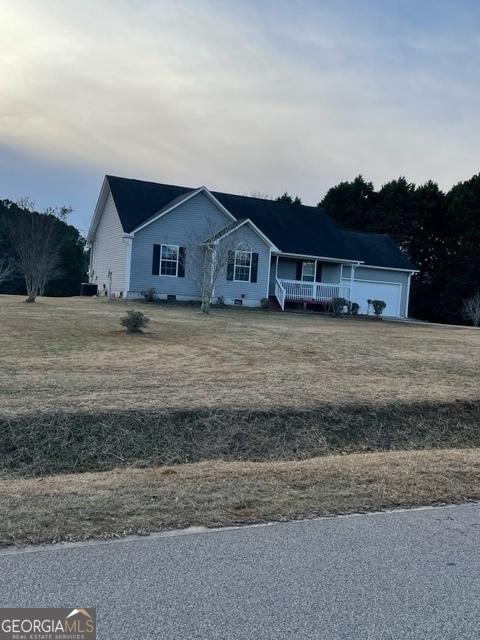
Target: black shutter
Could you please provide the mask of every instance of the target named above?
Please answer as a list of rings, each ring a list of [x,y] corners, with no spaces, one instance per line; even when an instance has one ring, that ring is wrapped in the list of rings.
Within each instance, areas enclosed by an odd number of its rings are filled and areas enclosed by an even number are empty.
[[[302,279],[302,273],[303,265],[303,261],[297,260],[296,265],[296,279],[297,281],[301,281]]]
[[[251,272],[250,282],[255,283],[257,282],[258,260],[258,253],[252,253]]]
[[[315,278],[316,282],[321,282],[322,270],[322,263],[318,261],[316,263],[316,271]]]
[[[185,268],[186,248],[184,247],[179,247],[179,252],[178,273],[178,277],[185,277]]]
[[[160,267],[160,245],[154,243],[153,248],[153,252],[152,271],[152,275],[159,275]]]
[[[229,250],[228,253],[227,274],[227,280],[233,280],[234,274],[234,267],[235,253],[233,250]]]

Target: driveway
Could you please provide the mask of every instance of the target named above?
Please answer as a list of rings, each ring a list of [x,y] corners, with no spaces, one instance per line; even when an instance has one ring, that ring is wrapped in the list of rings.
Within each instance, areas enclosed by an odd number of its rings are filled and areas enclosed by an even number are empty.
[[[314,520],[208,532],[120,540],[112,542],[38,548],[30,551],[0,553],[0,606],[97,606],[98,637],[105,640],[164,639],[327,640],[396,639],[478,640],[480,632],[480,505],[460,506]]]

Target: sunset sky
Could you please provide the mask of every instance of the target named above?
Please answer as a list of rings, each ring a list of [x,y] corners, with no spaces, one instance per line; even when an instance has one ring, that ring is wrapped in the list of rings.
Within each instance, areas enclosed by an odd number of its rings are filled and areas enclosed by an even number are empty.
[[[0,0],[0,198],[32,197],[39,206],[69,204],[75,209],[71,222],[86,231],[104,173],[109,173],[195,187],[204,184],[216,190],[245,194],[257,192],[276,196],[285,190],[300,195],[306,204],[316,204],[328,187],[361,173],[377,185],[403,174],[416,183],[432,178],[445,188],[480,171],[480,6],[477,0],[280,0],[274,1],[158,0]]]

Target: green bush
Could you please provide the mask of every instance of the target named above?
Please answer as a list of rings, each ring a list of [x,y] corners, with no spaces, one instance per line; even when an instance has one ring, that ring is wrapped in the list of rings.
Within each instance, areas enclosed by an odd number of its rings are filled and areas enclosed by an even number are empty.
[[[126,313],[120,320],[120,324],[126,328],[128,333],[139,333],[144,328],[148,325],[149,319],[143,312],[129,309]]]
[[[261,302],[261,307],[264,309],[269,309],[269,299],[267,298],[262,298],[260,302]]]
[[[358,315],[359,309],[360,308],[358,303],[352,301],[350,309],[353,316],[354,315]]]
[[[341,315],[343,312],[345,306],[348,305],[348,301],[344,298],[340,297],[335,297],[334,299],[333,297],[331,304],[333,313],[336,315]]]
[[[374,310],[375,316],[380,317],[382,314],[386,306],[386,303],[382,300],[371,300],[371,306],[372,304]]]

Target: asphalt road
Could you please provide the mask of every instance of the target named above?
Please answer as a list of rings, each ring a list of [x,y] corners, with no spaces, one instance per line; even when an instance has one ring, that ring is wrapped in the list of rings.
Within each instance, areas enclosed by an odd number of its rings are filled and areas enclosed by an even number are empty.
[[[478,640],[480,633],[480,505],[465,505],[446,508],[356,516],[164,537],[153,537],[67,547],[55,546],[30,551],[0,553],[0,606],[97,606],[98,638],[107,640],[166,639],[325,640],[348,639]]]

